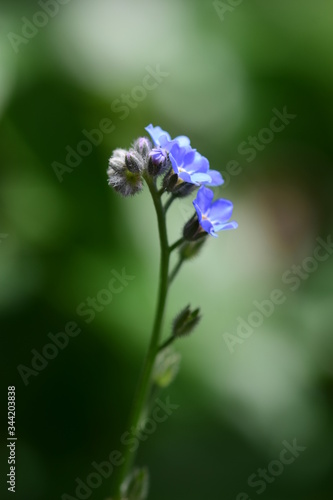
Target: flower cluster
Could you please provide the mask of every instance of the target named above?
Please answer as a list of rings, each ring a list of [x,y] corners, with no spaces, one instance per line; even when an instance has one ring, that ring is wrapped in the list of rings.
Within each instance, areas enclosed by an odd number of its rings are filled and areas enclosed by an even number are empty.
[[[108,177],[108,183],[118,192],[124,196],[128,196],[133,195],[141,191],[143,187],[142,179],[142,175],[144,168],[143,156],[139,154],[133,149],[129,151],[122,149],[116,149],[109,161],[109,167],[107,171]]]
[[[143,189],[143,180],[149,176],[153,178],[163,174],[162,191],[170,193],[173,198],[186,196],[198,188],[197,198],[193,202],[196,213],[184,227],[184,238],[190,241],[194,241],[208,234],[217,237],[217,231],[236,228],[238,224],[234,221],[228,222],[232,214],[233,205],[229,200],[219,199],[213,202],[214,192],[206,186],[220,186],[224,182],[220,172],[210,169],[209,161],[191,146],[190,139],[185,136],[179,136],[173,139],[169,134],[160,127],[150,124],[144,129],[150,134],[151,141],[145,137],[138,138],[129,150],[116,149],[109,161],[108,175],[109,183],[115,190],[124,196],[134,195]]]
[[[160,128],[150,125],[144,129],[151,135],[155,148],[152,151],[158,151],[162,154],[169,154],[174,173],[179,177],[178,182],[185,182],[196,185],[205,184],[213,186],[217,186],[223,184],[223,180],[221,175],[218,171],[210,170],[208,160],[191,147],[189,138],[185,136],[179,136],[172,140],[169,134]]]

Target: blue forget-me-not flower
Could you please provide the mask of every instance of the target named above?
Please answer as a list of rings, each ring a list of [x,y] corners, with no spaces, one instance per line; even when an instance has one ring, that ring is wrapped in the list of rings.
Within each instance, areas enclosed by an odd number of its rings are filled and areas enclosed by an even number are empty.
[[[185,136],[179,136],[172,140],[170,134],[158,126],[155,127],[151,124],[145,128],[152,138],[155,147],[150,153],[153,158],[163,155],[163,150],[168,152],[174,173],[178,175],[180,182],[185,182],[197,185],[205,184],[212,186],[217,186],[223,184],[223,180],[221,174],[217,171],[209,169],[209,163],[207,159],[191,147],[189,138]]]
[[[213,202],[214,195],[213,191],[203,186],[198,191],[196,199],[193,202],[198,218],[199,224],[204,231],[217,238],[217,232],[221,230],[234,229],[238,227],[237,221],[229,221],[231,217],[233,209],[233,205],[231,201],[223,199],[218,199]]]

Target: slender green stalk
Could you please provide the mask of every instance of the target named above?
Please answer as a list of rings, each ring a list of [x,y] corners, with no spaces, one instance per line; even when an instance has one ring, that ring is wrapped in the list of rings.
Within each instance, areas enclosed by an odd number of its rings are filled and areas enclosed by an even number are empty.
[[[169,286],[170,285],[176,276],[180,269],[184,261],[184,259],[180,258],[174,268],[170,274],[168,281]]]
[[[175,198],[172,194],[166,202],[164,206],[164,213],[166,214],[167,211],[175,199]]]
[[[151,376],[160,339],[168,289],[169,258],[170,254],[165,217],[165,212],[162,205],[160,196],[153,180],[148,175],[145,178],[152,197],[157,215],[161,251],[158,300],[149,348],[145,359],[143,369],[140,380],[129,421],[128,429],[135,428],[139,426],[142,413],[147,400],[151,384]],[[121,500],[120,488],[128,473],[134,458],[134,453],[127,447],[123,454],[124,461],[119,472],[118,480],[116,484],[115,500]]]
[[[170,253],[178,247],[183,243],[185,242],[185,241],[184,237],[182,237],[173,244],[169,247],[169,249]]]
[[[172,335],[173,336],[171,336],[158,348],[158,352],[162,351],[163,350],[170,345],[175,341],[176,337]]]

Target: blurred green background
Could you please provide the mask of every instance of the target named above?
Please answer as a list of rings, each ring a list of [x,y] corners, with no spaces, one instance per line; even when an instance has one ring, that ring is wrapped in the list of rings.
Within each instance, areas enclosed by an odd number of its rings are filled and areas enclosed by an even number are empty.
[[[185,266],[169,297],[164,336],[175,314],[188,303],[202,308],[203,320],[192,338],[180,341],[177,348],[182,354],[182,367],[176,382],[164,392],[179,408],[141,447],[137,462],[151,468],[150,500],[217,499],[240,500],[262,498],[273,500],[328,500],[332,498],[333,417],[333,255],[317,267],[293,293],[281,276],[313,254],[319,236],[325,240],[332,233],[333,125],[332,2],[252,0],[224,10],[222,3],[100,0],[48,4],[51,14],[40,16],[41,4],[35,3],[2,1],[0,18],[1,30],[0,62],[1,178],[0,232],[2,408],[6,408],[7,386],[17,385],[17,500],[60,499],[64,492],[75,497],[75,478],[85,479],[92,470],[91,463],[105,461],[112,450],[118,449],[148,341],[156,299],[159,248],[155,215],[148,191],[131,199],[122,199],[107,186],[106,170],[109,156],[116,147],[128,147],[150,122],[176,135],[189,135],[192,145],[210,160],[211,167],[225,173],[226,184],[216,192],[233,201],[238,230],[222,233],[217,240],[210,239],[200,257]],[[50,333],[62,332],[69,321],[76,321],[82,331],[39,374],[30,376],[25,386],[16,366],[31,366],[32,348],[41,353]],[[224,333],[236,334],[239,316],[245,320],[255,309],[253,301],[263,302],[278,287],[287,298],[245,341],[229,351]],[[123,269],[136,278],[89,322],[77,313],[77,306],[106,287],[113,271]],[[307,449],[259,494],[248,483],[248,478],[278,458],[285,441],[294,441]],[[106,117],[115,127],[70,171],[57,178],[54,161],[65,165],[66,146],[76,150],[86,131],[95,130]],[[262,147],[252,162],[238,146],[270,125],[274,108],[282,112],[284,106],[295,118]],[[169,228],[172,242],[192,213],[190,200],[175,203],[170,210]],[[149,67],[164,72],[154,89],[140,91]],[[1,498],[11,498],[6,486],[7,448],[1,447]],[[110,479],[93,492],[91,499],[104,499],[110,496]],[[226,175],[230,161],[239,162],[238,175]],[[6,437],[6,413],[3,409],[2,444]],[[119,112],[120,101],[132,94],[131,101]],[[28,28],[27,19],[46,26]]]

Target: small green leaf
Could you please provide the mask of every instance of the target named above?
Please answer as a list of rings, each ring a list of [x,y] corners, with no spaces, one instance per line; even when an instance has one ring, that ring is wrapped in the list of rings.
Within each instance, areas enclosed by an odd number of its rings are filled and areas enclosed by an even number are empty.
[[[123,484],[121,490],[122,495],[124,500],[146,500],[148,496],[149,484],[149,474],[147,468],[137,468],[129,475]]]
[[[173,381],[178,373],[180,365],[181,358],[181,354],[174,352],[171,348],[165,349],[158,354],[155,361],[155,365],[153,375],[153,379],[154,383],[160,387],[164,388],[170,385]]]

